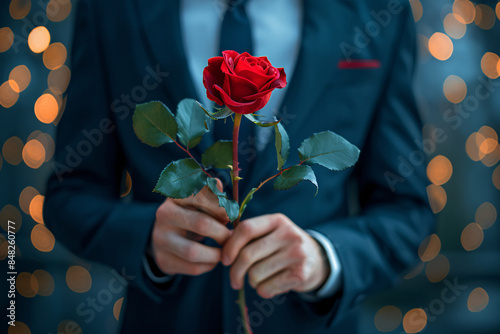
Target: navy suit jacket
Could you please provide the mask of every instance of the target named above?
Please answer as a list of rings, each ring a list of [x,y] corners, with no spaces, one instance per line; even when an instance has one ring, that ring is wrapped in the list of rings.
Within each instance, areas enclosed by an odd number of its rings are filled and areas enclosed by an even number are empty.
[[[416,50],[413,18],[408,1],[356,0],[304,0],[303,37],[297,65],[279,116],[288,132],[292,149],[290,163],[299,161],[295,150],[305,138],[316,132],[332,130],[361,148],[360,159],[356,166],[341,172],[332,172],[319,166],[315,169],[320,186],[318,195],[304,183],[288,191],[275,192],[270,184],[262,188],[246,211],[246,217],[282,212],[303,228],[316,230],[328,237],[336,248],[342,265],[342,287],[338,294],[320,302],[308,302],[293,292],[265,301],[247,285],[247,303],[255,333],[330,333],[341,330],[338,325],[346,314],[369,294],[394,284],[402,271],[417,262],[417,246],[433,229],[433,216],[427,204],[425,162],[411,157],[421,157],[421,126],[411,86]],[[133,131],[132,116],[135,104],[159,99],[173,110],[181,98],[196,98],[182,45],[178,1],[101,1],[81,0],[77,13],[72,61],[72,76],[65,112],[57,129],[57,144],[53,174],[49,181],[45,204],[45,221],[58,240],[79,256],[106,264],[135,278],[131,280],[122,312],[122,333],[241,333],[241,322],[235,302],[237,293],[230,288],[227,268],[219,265],[211,272],[197,277],[178,275],[165,287],[156,286],[146,276],[142,263],[155,219],[156,209],[165,198],[152,192],[159,173],[170,161],[184,158],[183,152],[173,145],[152,148],[140,142]],[[251,161],[243,185],[243,193],[276,171],[275,148],[271,142]],[[120,200],[121,179],[125,169],[129,171],[133,184],[131,201]],[[345,62],[349,57],[358,62]]]

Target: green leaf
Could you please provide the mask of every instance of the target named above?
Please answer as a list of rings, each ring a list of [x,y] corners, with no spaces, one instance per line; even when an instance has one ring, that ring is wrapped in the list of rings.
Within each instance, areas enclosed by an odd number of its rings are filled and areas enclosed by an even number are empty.
[[[205,108],[198,102],[197,102],[199,106],[200,106],[207,116],[208,116],[214,120],[217,120],[227,118],[227,117],[232,115],[234,112],[229,109],[230,108],[224,107],[220,109],[218,108],[215,109],[219,109],[215,112],[210,112]]]
[[[154,191],[162,194],[167,197],[180,199],[195,195],[205,186],[207,176],[196,162],[190,158],[172,161],[162,172],[154,189]]]
[[[290,189],[295,186],[302,181],[306,180],[311,182],[312,184],[316,186],[316,195],[318,191],[318,186],[316,178],[314,172],[310,166],[300,165],[295,165],[285,171],[275,179],[274,184],[274,190],[286,190]]]
[[[239,206],[237,202],[233,200],[229,200],[225,192],[222,192],[217,189],[217,180],[214,178],[207,178],[206,184],[211,190],[218,198],[219,202],[219,206],[224,208],[231,222],[237,219],[239,214]]]
[[[229,168],[228,165],[232,165],[233,161],[232,160],[233,156],[232,151],[232,141],[226,141],[222,140],[218,141],[208,148],[202,155],[202,164],[206,167],[213,167],[223,169]]]
[[[259,189],[257,188],[252,188],[245,198],[241,204],[240,209],[240,214],[239,212],[240,217],[241,217],[248,204],[253,198],[254,193]]]
[[[176,119],[178,127],[178,135],[180,142],[189,148],[196,146],[201,140],[203,135],[208,132],[208,127],[207,122],[208,118],[203,111],[198,102],[192,99],[183,99],[178,105]]]
[[[290,146],[289,143],[289,138],[287,133],[283,126],[279,123],[274,126],[275,132],[275,142],[278,164],[278,170],[281,170],[288,159]]]
[[[254,114],[245,114],[244,116],[252,122],[257,125],[261,127],[269,127],[274,126],[280,122],[281,121],[277,120],[273,115],[273,121],[260,121],[256,118]]]
[[[150,102],[136,105],[133,117],[133,127],[137,136],[142,142],[154,147],[160,146],[166,143],[171,143],[175,141],[177,130],[177,124],[174,116],[170,110],[161,102],[157,101]]]
[[[308,165],[317,164],[321,165],[331,170],[339,171],[354,165],[358,159],[360,152],[358,148],[342,137],[330,131],[324,131],[313,135],[309,138],[303,141],[298,150],[301,162]]]

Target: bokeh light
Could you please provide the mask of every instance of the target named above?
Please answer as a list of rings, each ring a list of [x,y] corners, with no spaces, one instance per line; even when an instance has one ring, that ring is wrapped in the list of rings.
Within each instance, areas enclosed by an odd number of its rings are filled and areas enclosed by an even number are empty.
[[[485,154],[480,151],[480,146],[485,139],[485,138],[482,134],[477,132],[473,132],[468,138],[466,142],[466,152],[469,157],[474,161],[478,161],[482,159],[485,155]]]
[[[471,251],[475,250],[482,244],[484,237],[484,233],[482,228],[479,224],[475,223],[469,223],[463,230],[461,236],[461,243],[463,247],[466,251]]]
[[[1,28],[0,29],[0,53],[4,52],[10,49],[14,41],[14,35],[12,31],[9,27],[3,27]]]
[[[55,243],[55,239],[52,233],[42,224],[38,224],[33,227],[31,234],[31,241],[34,247],[38,250],[42,252],[51,252],[54,247]]]
[[[488,294],[483,288],[479,287],[477,287],[470,293],[467,302],[467,308],[472,312],[479,312],[486,308],[489,302],[489,298]]]
[[[38,295],[44,296],[48,296],[52,295],[53,292],[55,287],[54,279],[53,278],[47,271],[40,269],[33,271],[32,277],[36,278],[36,279],[38,283]]]
[[[435,32],[429,40],[429,52],[437,59],[442,61],[446,60],[450,58],[453,52],[453,43],[450,38],[446,35],[439,32]]]
[[[67,51],[65,47],[62,43],[57,42],[57,43],[50,44],[43,54],[43,62],[46,67],[51,70],[55,70],[61,67],[66,61],[67,55]]]
[[[458,21],[464,24],[469,24],[473,22],[475,18],[475,8],[474,4],[470,1],[466,0],[455,0],[452,7],[453,13],[456,17]]]
[[[31,214],[29,210],[31,202],[35,196],[39,195],[39,194],[38,190],[31,186],[26,186],[21,192],[19,198],[19,205],[22,211],[27,214]]]
[[[55,149],[55,145],[54,140],[48,133],[44,133],[38,130],[35,130],[28,136],[27,141],[29,141],[35,139],[39,141],[43,146],[45,150],[45,162],[48,162],[53,156]]]
[[[9,75],[9,84],[10,82],[12,88],[15,92],[19,93],[23,91],[27,88],[31,81],[31,74],[28,68],[24,65],[21,65],[17,66],[13,69],[12,70]],[[15,82],[15,85],[12,85],[11,82]]]
[[[498,166],[497,166],[493,172],[492,177],[492,181],[495,187],[499,190],[500,190],[500,165]]]
[[[429,179],[433,184],[438,185],[442,185],[449,181],[451,177],[453,172],[453,168],[451,163],[447,157],[439,155],[432,159],[429,163],[427,167],[427,175]]]
[[[125,182],[125,187],[122,192],[121,195],[121,197],[125,197],[126,196],[130,193],[132,186],[132,182],[131,177],[128,171],[126,171]]]
[[[410,0],[410,3],[412,10],[414,18],[414,21],[417,22],[422,18],[423,12],[423,8],[422,3],[418,0]]]
[[[31,0],[11,0],[9,7],[9,11],[12,18],[16,20],[18,20],[22,19],[26,17],[30,11],[31,7]]]
[[[426,266],[425,271],[427,278],[430,282],[435,283],[439,282],[446,278],[449,272],[450,264],[448,259],[444,254],[440,254],[432,260],[428,262]]]
[[[499,77],[499,73],[497,70],[498,64],[500,60],[499,56],[494,53],[490,52],[486,52],[483,56],[481,60],[481,68],[484,74],[488,77],[492,79],[495,79]]]
[[[22,160],[22,156],[23,142],[18,136],[14,136],[7,139],[4,143],[2,150],[2,155],[6,162],[12,165],[17,166]]]
[[[496,19],[494,10],[489,6],[484,4],[480,4],[476,6],[476,11],[475,24],[482,29],[487,30],[491,29],[494,26]]]
[[[54,22],[60,22],[67,18],[71,11],[72,7],[71,1],[69,0],[50,0],[50,1],[47,5],[46,11],[47,17],[50,20]]]
[[[36,116],[40,122],[48,124],[54,121],[58,114],[59,106],[57,101],[55,97],[51,94],[44,94],[39,97],[35,103],[34,110]]]
[[[33,277],[30,273],[26,272],[22,272],[18,274],[16,281],[16,288],[20,295],[24,297],[29,298],[35,297],[38,292],[38,283],[35,277]]]
[[[45,149],[43,145],[38,140],[34,139],[27,142],[23,149],[22,154],[25,164],[31,168],[36,169],[40,167],[45,161]]]
[[[441,249],[441,241],[439,237],[435,234],[432,234],[424,239],[420,245],[418,251],[419,256],[421,260],[421,261],[426,262],[433,260],[439,253]]]
[[[15,322],[15,326],[9,326],[8,330],[8,334],[31,334],[31,332],[28,326],[24,323],[20,321],[16,320]]]
[[[28,44],[30,49],[35,53],[40,53],[46,50],[50,43],[51,36],[47,28],[43,26],[38,26],[31,31],[28,37]]]
[[[119,321],[119,319],[121,311],[124,298],[122,297],[121,296],[115,303],[113,307],[113,314],[116,320]]]
[[[403,319],[403,327],[406,333],[410,334],[417,333],[423,330],[427,324],[427,314],[423,309],[419,308],[414,308],[406,313]]]
[[[447,99],[451,102],[457,104],[463,101],[467,94],[467,86],[464,80],[458,76],[454,75],[449,75],[445,81],[443,87],[443,91]]]
[[[92,283],[92,279],[90,274],[87,269],[80,266],[71,266],[66,273],[66,282],[69,288],[73,291],[79,293],[84,293],[90,290]]]
[[[447,201],[447,195],[445,189],[438,185],[432,184],[426,187],[429,203],[434,214],[435,214],[443,210],[446,205]]]
[[[18,92],[19,88],[16,82],[13,82],[10,80],[5,82],[0,86],[0,105],[1,105],[5,108],[9,108],[13,106],[18,100],[19,96]]]
[[[63,94],[66,90],[68,86],[71,77],[71,73],[69,69],[65,64],[57,69],[50,72],[47,81],[49,89],[56,94]]]
[[[375,315],[374,320],[374,324],[378,331],[383,332],[390,332],[394,330],[401,324],[402,318],[402,313],[400,309],[395,306],[389,305],[383,307],[379,309]]]
[[[34,220],[38,223],[42,224],[44,223],[43,218],[43,210],[44,196],[40,195],[35,195],[31,201],[29,207],[29,213],[33,220]]]
[[[444,27],[446,34],[452,38],[456,39],[460,39],[465,35],[467,28],[466,24],[462,23],[458,20],[454,14],[450,13],[445,18],[443,22]]]
[[[14,227],[16,232],[20,229],[22,222],[22,217],[20,211],[14,206],[10,204],[6,204],[0,211],[0,224],[2,228],[3,228],[6,232],[8,228],[7,225],[9,220],[14,222],[15,223]],[[11,230],[12,232],[12,227]]]

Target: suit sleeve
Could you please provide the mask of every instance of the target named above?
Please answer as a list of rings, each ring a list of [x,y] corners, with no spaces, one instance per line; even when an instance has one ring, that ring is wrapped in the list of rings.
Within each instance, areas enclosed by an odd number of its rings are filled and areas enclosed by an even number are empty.
[[[147,278],[144,270],[143,259],[149,240],[158,204],[120,201],[120,181],[124,165],[124,159],[115,128],[114,119],[110,107],[109,83],[106,74],[106,66],[99,38],[99,23],[95,18],[90,1],[80,1],[76,18],[72,57],[72,81],[68,90],[66,110],[57,128],[57,142],[52,174],[48,183],[44,210],[45,222],[56,238],[72,252],[84,258],[106,264],[128,278],[130,283],[139,287],[154,300],[158,301],[162,293],[168,293],[155,287]]]
[[[328,324],[335,323],[367,295],[395,284],[403,271],[418,261],[418,246],[425,237],[431,233],[434,227],[433,215],[428,205],[426,191],[427,179],[425,174],[426,162],[425,153],[418,143],[422,143],[421,134],[421,124],[412,89],[412,80],[416,59],[416,40],[414,23],[410,11],[408,7],[400,26],[399,40],[394,49],[393,61],[386,66],[391,66],[386,86],[365,144],[361,151],[360,159],[354,173],[358,181],[361,213],[359,215],[328,222],[312,228],[330,239],[335,247],[341,263],[342,273],[342,287],[326,311],[329,317]]]

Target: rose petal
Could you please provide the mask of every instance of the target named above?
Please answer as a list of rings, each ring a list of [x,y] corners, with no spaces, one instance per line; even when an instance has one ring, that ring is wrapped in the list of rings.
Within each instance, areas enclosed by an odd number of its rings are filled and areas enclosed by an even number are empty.
[[[220,68],[223,61],[223,57],[215,57],[208,60],[208,66],[204,68],[203,75],[203,84],[207,91],[207,97],[211,100],[222,106],[222,101],[219,92],[213,88],[217,85],[222,86],[224,82],[224,75],[221,71]]]
[[[237,59],[240,55],[240,54],[235,51],[232,50],[222,51],[223,57],[223,63],[221,67],[221,71],[226,74],[229,73],[234,73],[234,70]]]
[[[268,101],[264,102],[262,98],[260,98],[252,102],[248,102],[244,103],[234,101],[231,97],[224,92],[220,87],[216,87],[219,91],[226,106],[231,110],[236,113],[243,114],[250,114],[255,112],[263,108]]]
[[[237,76],[238,75],[227,74],[225,82],[223,87],[225,91],[233,100],[238,101],[243,101],[242,99],[247,96],[255,94],[259,92],[259,87],[251,81],[243,77]]]

